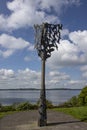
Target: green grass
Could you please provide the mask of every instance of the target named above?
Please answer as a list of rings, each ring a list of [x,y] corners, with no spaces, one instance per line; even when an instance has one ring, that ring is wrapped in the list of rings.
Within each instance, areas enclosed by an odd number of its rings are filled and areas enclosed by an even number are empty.
[[[76,118],[81,120],[82,121],[87,121],[87,106],[81,106],[83,107],[79,107],[65,108],[57,108],[53,109],[55,110],[66,113],[67,114],[71,115]]]
[[[0,112],[0,119],[7,115],[15,113],[16,112]]]

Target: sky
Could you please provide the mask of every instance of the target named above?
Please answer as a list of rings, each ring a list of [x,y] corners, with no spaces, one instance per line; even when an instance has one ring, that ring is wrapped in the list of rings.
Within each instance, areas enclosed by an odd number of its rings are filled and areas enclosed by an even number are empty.
[[[35,43],[35,34],[34,25],[37,24],[41,25],[43,23],[47,22],[53,24],[63,24],[63,29],[61,32],[61,37],[60,44],[58,44],[58,51],[56,50],[52,53],[51,57],[46,61],[46,88],[68,88],[75,89],[79,88],[80,89],[87,85],[87,13],[86,15],[87,9],[87,0],[31,0],[1,0],[0,3],[0,88],[6,89],[11,88],[40,88],[41,86],[41,60],[39,56],[38,58],[37,50],[34,49]]]

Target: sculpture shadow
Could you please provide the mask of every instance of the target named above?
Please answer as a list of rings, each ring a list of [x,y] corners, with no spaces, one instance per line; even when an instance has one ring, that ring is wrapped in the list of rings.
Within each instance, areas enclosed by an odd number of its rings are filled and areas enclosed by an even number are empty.
[[[63,124],[73,123],[82,122],[80,121],[67,121],[65,122],[59,122],[47,123],[47,126],[53,126]]]

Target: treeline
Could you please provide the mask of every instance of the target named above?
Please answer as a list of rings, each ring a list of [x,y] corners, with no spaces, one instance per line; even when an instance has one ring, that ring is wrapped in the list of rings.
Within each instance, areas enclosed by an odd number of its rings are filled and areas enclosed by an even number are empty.
[[[81,91],[79,95],[75,96],[74,96],[68,101],[64,103],[59,105],[59,107],[76,107],[83,106],[87,106],[87,86],[85,86]]]
[[[6,106],[2,106],[0,103],[0,112],[4,112],[13,111],[21,111],[30,110],[34,110],[38,109],[39,105],[39,100],[36,104],[32,104],[28,102],[19,103],[19,104],[14,103],[13,105]],[[47,108],[54,108],[54,106],[53,106],[51,101],[46,100],[46,104]]]

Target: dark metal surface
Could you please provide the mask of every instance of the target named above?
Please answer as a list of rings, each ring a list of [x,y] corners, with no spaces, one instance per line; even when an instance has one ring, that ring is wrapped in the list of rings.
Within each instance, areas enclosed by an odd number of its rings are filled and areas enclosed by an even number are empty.
[[[55,25],[46,23],[41,24],[43,25],[37,25],[33,26],[35,27],[35,48],[37,49],[38,55],[41,58],[42,62],[42,69],[41,84],[40,102],[39,107],[39,114],[38,125],[41,126],[46,126],[47,122],[47,118],[46,105],[46,99],[45,84],[45,62],[47,58],[51,57],[51,53],[56,49],[54,48],[58,49],[58,44],[60,40],[60,30],[62,29],[62,25],[60,24]]]

